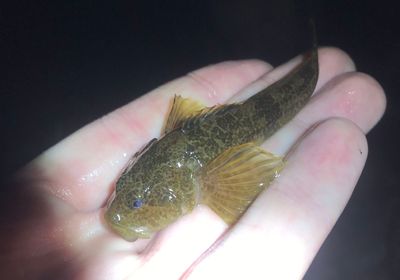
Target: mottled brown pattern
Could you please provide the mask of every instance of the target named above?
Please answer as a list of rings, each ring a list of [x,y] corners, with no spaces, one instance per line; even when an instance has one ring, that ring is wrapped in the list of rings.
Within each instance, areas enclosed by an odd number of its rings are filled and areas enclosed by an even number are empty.
[[[317,50],[313,49],[300,65],[288,75],[250,98],[242,104],[225,105],[208,111],[200,116],[192,118],[183,123],[182,127],[177,128],[166,134],[141,154],[137,156],[137,161],[118,179],[115,197],[110,201],[105,217],[110,226],[124,238],[130,240],[149,237],[150,234],[163,228],[191,210],[199,203],[202,196],[202,183],[201,176],[205,176],[203,171],[212,160],[225,151],[233,147],[250,142],[259,143],[270,136],[295,116],[298,112],[307,102],[315,88],[318,77],[318,63]],[[214,209],[224,207],[216,204]],[[224,197],[219,192],[218,197]]]

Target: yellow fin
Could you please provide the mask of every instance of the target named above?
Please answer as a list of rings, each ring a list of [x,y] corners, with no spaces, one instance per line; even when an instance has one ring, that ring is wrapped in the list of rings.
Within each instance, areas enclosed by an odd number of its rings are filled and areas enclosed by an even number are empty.
[[[195,125],[200,121],[205,118],[214,116],[220,113],[225,113],[223,111],[238,105],[239,104],[215,105],[211,107],[205,107],[199,102],[189,98],[183,98],[180,96],[175,95],[172,107],[165,126],[164,131],[165,134],[177,128],[188,127]]]
[[[283,168],[284,164],[282,157],[276,156],[264,150],[260,147],[252,143],[247,143],[229,149],[218,156],[210,163],[206,167],[202,176],[202,203],[206,204],[228,224],[234,223],[240,217],[262,190],[263,190],[270,184]]]
[[[202,113],[202,112],[206,107],[201,104],[201,103],[196,101],[189,98],[184,98],[175,94],[172,107],[163,132],[167,133],[173,130],[178,127],[182,126],[184,122],[190,118]]]

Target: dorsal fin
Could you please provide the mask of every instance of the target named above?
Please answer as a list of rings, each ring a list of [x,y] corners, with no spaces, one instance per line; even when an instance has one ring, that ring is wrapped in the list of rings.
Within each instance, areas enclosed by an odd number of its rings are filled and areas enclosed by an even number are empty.
[[[199,102],[189,98],[183,98],[180,96],[175,96],[174,99],[173,104],[164,129],[164,133],[167,133],[177,128],[190,127],[194,125],[199,121],[214,114],[219,113],[238,104],[217,105],[210,107],[206,107]]]
[[[174,98],[171,110],[168,117],[164,130],[164,133],[167,133],[177,128],[182,126],[185,121],[197,115],[202,113],[202,112],[206,107],[199,102],[189,98],[184,98],[178,95],[175,95]]]

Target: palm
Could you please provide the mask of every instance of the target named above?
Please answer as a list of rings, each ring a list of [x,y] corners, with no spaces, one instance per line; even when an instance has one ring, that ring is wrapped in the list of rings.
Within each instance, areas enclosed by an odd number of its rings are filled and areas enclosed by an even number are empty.
[[[22,193],[15,198],[25,205],[24,212],[18,203],[4,204],[13,215],[7,219],[9,226],[4,238],[3,263],[7,265],[5,275],[16,277],[40,278],[44,275],[82,279],[122,279],[138,277],[142,279],[175,279],[186,276],[191,279],[224,278],[230,279],[245,278],[301,278],[344,207],[357,181],[366,158],[367,147],[364,135],[375,125],[384,111],[385,103],[383,92],[379,85],[368,76],[354,72],[354,66],[347,56],[335,49],[321,49],[320,54],[320,75],[315,96],[296,118],[266,142],[265,148],[278,154],[284,154],[313,124],[320,123],[302,139],[290,155],[286,168],[269,189],[261,194],[249,210],[231,230],[210,210],[202,206],[150,239],[129,243],[110,232],[103,222],[104,203],[112,190],[114,180],[130,156],[147,141],[159,135],[172,95],[179,94],[201,101],[207,105],[242,100],[279,78],[297,63],[298,59],[273,70],[265,63],[258,61],[229,62],[207,67],[165,85],[85,127],[41,155],[17,175],[18,189]]]

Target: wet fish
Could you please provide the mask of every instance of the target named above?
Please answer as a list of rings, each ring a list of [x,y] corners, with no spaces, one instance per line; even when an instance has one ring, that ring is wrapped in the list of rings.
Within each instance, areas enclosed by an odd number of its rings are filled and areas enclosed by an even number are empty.
[[[315,89],[318,77],[318,60],[317,49],[315,46],[304,58],[301,64],[286,76],[258,93],[242,103],[223,105],[206,108],[194,100],[175,96],[163,135],[160,139],[154,139],[133,157],[117,181],[115,191],[108,203],[104,219],[113,230],[129,242],[141,238],[149,238],[154,233],[164,228],[192,210],[200,203],[207,205],[227,223],[232,224],[240,217],[258,195],[262,191],[271,183],[284,166],[284,159],[262,149],[259,145],[294,117],[307,102]]]

